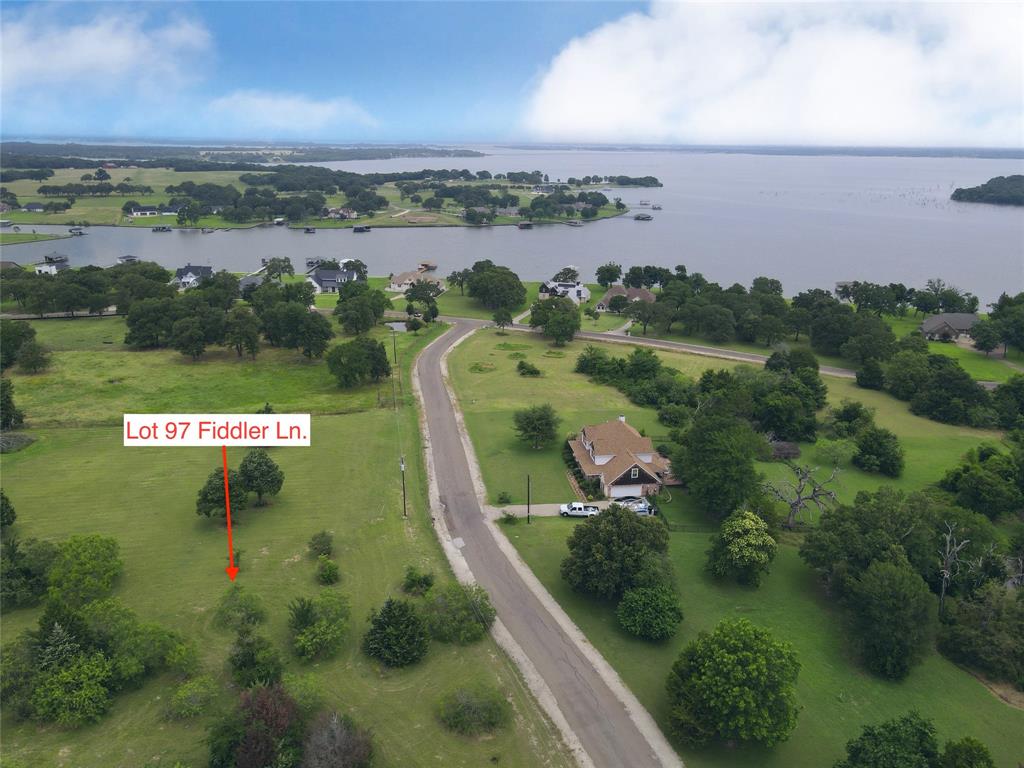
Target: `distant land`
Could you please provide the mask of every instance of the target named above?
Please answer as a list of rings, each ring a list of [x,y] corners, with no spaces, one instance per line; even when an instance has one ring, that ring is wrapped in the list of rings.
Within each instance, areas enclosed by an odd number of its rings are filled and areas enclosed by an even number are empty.
[[[984,203],[997,205],[1024,206],[1024,175],[997,176],[978,186],[966,188],[958,188],[951,194],[951,200],[959,202]]]
[[[70,142],[62,143],[23,141],[4,141],[2,146],[6,166],[19,165],[13,157],[42,156],[75,157],[99,160],[149,161],[168,158],[206,160],[228,163],[258,163],[277,162],[300,163],[357,160],[374,160],[398,158],[481,157],[485,154],[476,150],[420,145],[350,145],[340,146],[309,144],[255,146],[235,144],[188,145],[184,144],[93,144]]]
[[[564,151],[653,152],[666,152],[724,154],[743,154],[793,156],[820,156],[841,155],[871,157],[962,157],[996,159],[1024,159],[1024,149],[1017,148],[897,147],[854,147],[832,146],[764,145],[705,145],[607,144],[534,144],[522,143],[495,145],[503,148],[527,151],[550,150]]]

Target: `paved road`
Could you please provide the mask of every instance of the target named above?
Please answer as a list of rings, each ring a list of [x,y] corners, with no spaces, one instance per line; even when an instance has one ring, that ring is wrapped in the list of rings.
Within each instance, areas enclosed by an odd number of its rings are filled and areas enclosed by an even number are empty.
[[[452,318],[453,328],[420,355],[417,366],[441,501],[445,506],[445,520],[453,538],[463,540],[462,552],[475,578],[489,592],[498,616],[549,686],[563,715],[597,768],[653,768],[662,765],[622,704],[542,603],[535,597],[495,541],[482,514],[461,440],[450,396],[442,376],[440,357],[461,337],[488,323],[483,321]]]

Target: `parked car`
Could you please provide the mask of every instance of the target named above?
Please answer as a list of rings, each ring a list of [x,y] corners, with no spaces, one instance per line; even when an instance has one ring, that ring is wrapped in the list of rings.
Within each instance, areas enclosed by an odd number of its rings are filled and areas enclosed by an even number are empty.
[[[562,504],[559,509],[560,516],[579,517],[591,517],[599,514],[600,510],[597,506],[585,504],[581,502],[574,502],[566,504]]]

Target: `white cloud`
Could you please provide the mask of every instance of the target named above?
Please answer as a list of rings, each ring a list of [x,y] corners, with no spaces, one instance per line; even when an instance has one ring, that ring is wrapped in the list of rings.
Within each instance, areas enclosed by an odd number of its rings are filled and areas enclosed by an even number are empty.
[[[522,125],[532,137],[550,141],[815,144],[822,145],[909,145],[1024,146],[1024,3],[963,4],[703,4],[658,2],[646,12],[630,14],[570,42],[553,60],[529,101]]]
[[[2,86],[6,94],[29,92],[36,89],[75,88],[95,93],[108,93],[112,91],[176,87],[190,80],[193,72],[201,69],[197,62],[210,48],[212,37],[203,25],[185,18],[177,18],[158,24],[150,24],[144,9],[137,5],[108,9],[84,21],[68,24],[63,21],[63,6],[39,6],[3,22]]]
[[[333,129],[343,129],[355,126],[372,127],[377,124],[375,119],[362,107],[350,99],[341,97],[318,100],[300,95],[252,90],[239,90],[213,100],[208,106],[206,111],[211,130],[218,136],[253,138],[262,137],[273,138],[285,136],[309,137],[322,134]]]

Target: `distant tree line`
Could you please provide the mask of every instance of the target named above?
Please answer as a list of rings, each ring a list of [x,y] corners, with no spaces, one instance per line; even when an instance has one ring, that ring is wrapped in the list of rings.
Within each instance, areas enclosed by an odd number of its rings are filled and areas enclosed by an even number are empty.
[[[100,196],[108,196],[112,194],[125,195],[137,194],[142,195],[152,195],[153,189],[147,185],[135,185],[122,182],[117,184],[112,184],[108,182],[99,182],[97,183],[69,183],[61,185],[43,185],[37,188],[37,193],[42,196],[73,196],[77,197]]]
[[[951,200],[959,202],[965,202],[986,203],[1000,205],[1024,206],[1024,175],[1017,174],[1015,175],[995,177],[977,187],[961,188],[955,189],[951,196]]]

